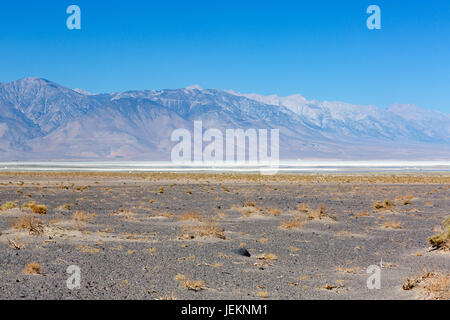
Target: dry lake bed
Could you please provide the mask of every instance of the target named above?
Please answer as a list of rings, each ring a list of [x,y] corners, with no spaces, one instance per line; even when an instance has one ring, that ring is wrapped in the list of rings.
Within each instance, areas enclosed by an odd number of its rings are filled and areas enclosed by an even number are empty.
[[[450,177],[449,173],[409,174],[340,174],[283,175],[267,176],[243,174],[75,173],[20,173],[0,172],[0,299],[306,299],[450,299],[450,220],[444,221],[450,214]]]

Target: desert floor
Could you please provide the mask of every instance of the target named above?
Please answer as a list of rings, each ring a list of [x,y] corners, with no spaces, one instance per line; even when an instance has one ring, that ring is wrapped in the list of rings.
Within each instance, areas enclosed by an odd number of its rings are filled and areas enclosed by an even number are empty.
[[[280,175],[275,176],[216,174],[40,173],[12,173],[2,172],[0,179],[0,299],[322,299],[402,299],[449,298],[450,253],[444,250],[430,250],[429,237],[442,231],[441,223],[450,213],[450,174]],[[66,282],[70,275],[66,271],[71,264],[80,267],[80,289],[68,289]],[[380,289],[368,289],[367,280],[371,275],[366,272],[370,265],[380,266]],[[243,256],[236,251],[245,247],[252,256]]]

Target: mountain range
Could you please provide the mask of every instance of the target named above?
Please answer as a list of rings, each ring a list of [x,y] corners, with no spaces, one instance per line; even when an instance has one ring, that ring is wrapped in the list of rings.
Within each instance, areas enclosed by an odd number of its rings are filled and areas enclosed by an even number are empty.
[[[170,160],[171,149],[175,143],[169,141],[172,131],[179,128],[185,128],[192,131],[194,120],[202,120],[204,128],[231,129],[280,129],[280,159],[306,159],[381,160],[385,159],[420,160],[450,160],[450,114],[422,109],[416,106],[396,104],[386,109],[339,102],[307,100],[300,94],[284,97],[237,93],[231,90],[203,89],[197,86],[178,89],[129,91],[116,93],[93,94],[80,89],[72,89],[41,78],[25,78],[14,82],[0,83],[0,161],[84,160],[89,161],[112,160]]]

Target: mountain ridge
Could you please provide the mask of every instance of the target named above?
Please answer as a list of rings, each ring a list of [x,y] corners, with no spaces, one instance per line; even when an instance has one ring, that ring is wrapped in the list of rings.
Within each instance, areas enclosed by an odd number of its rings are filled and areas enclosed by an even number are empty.
[[[30,77],[7,83],[0,83],[0,161],[28,160],[170,160],[170,151],[173,144],[170,140],[170,133],[179,127],[192,130],[193,120],[202,120],[204,128],[232,129],[265,128],[280,129],[280,158],[285,159],[309,158],[340,159],[449,159],[450,153],[450,115],[435,111],[425,110],[416,106],[395,104],[387,109],[336,102],[309,100],[298,94],[287,97],[269,96],[236,93],[230,90],[206,89],[196,86],[178,89],[152,90],[132,90],[123,92],[91,94],[81,89],[73,90],[52,81],[35,77]]]

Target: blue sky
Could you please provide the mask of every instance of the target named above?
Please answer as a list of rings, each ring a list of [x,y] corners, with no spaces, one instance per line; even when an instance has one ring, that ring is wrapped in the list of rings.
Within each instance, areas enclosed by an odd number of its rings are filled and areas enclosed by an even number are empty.
[[[72,88],[80,87],[91,92],[107,92],[134,89],[153,89],[176,88],[197,84],[205,88],[231,89],[245,93],[277,94],[282,96],[299,93],[309,99],[342,101],[386,107],[394,103],[409,103],[450,113],[450,1],[389,0],[299,1],[234,1],[156,1],[148,0],[106,1],[84,0],[28,1],[2,1],[0,9],[0,83],[30,76],[44,77]],[[70,31],[66,27],[66,8],[73,3],[80,6],[82,13],[82,29]],[[366,26],[366,9],[371,3],[381,7],[382,30],[369,30]]]

